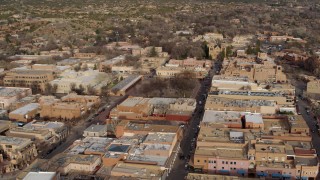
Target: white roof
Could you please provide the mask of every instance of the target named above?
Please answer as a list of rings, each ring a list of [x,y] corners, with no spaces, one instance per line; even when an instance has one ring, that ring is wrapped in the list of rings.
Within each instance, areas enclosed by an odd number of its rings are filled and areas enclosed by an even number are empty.
[[[245,115],[246,122],[251,122],[257,124],[263,124],[263,119],[261,114],[249,114]]]
[[[30,172],[22,179],[25,180],[53,180],[55,178],[56,174],[56,172]]]
[[[11,112],[10,115],[11,113],[13,114],[17,114],[24,115],[31,111],[35,110],[39,108],[39,103],[32,103],[28,104]]]

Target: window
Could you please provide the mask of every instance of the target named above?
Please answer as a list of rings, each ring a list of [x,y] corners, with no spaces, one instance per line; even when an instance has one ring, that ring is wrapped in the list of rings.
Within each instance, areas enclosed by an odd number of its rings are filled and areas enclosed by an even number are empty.
[[[197,162],[200,162],[200,160],[197,160]]]
[[[233,164],[233,162],[230,162],[230,164]]]
[[[213,162],[216,163],[216,161]]]
[[[236,168],[233,169],[236,170]]]
[[[226,161],[226,164],[228,164],[228,161]]]
[[[222,161],[222,164],[224,164],[224,161]]]
[[[205,163],[208,161],[204,160]]]
[[[234,162],[234,165],[236,165],[236,162]],[[241,166],[243,164],[242,162]]]
[[[224,169],[224,167],[221,168]]]
[[[216,169],[216,166],[214,166],[214,169]]]

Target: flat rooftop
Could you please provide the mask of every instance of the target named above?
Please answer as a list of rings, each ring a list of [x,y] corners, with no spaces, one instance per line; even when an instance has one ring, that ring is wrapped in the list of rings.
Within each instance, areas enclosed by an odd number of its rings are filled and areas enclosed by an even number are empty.
[[[86,137],[81,141],[79,140],[75,141],[73,145],[66,151],[67,152],[65,153],[77,155],[75,154],[81,154],[87,151],[88,152],[96,152],[103,153],[107,151],[106,147],[114,140],[112,138],[96,137]]]
[[[179,130],[179,126],[167,125],[161,125],[145,123],[146,122],[141,123],[131,122],[127,122],[124,129],[127,130],[139,131],[152,132],[170,132],[175,133]],[[125,121],[121,121],[121,122],[126,123]]]
[[[111,92],[113,90],[125,90],[127,89],[133,84],[140,80],[143,77],[140,75],[134,75],[130,76],[126,78],[113,87],[112,88]]]
[[[256,166],[257,168],[261,167],[265,167],[278,169],[283,168],[289,168],[287,169],[295,168],[294,163],[292,161],[280,162],[276,162],[272,163],[260,161],[256,161]]]
[[[31,141],[31,140],[27,138],[14,137],[6,136],[0,136],[0,144],[9,145],[19,146],[22,145],[26,145],[32,142]]]
[[[309,129],[309,127],[304,119],[302,115],[299,115],[295,116],[288,116],[288,117],[290,124],[291,128],[302,128]]]
[[[133,107],[140,103],[144,98],[142,97],[129,97],[119,105],[122,106]]]
[[[241,113],[240,112],[232,111],[220,111],[206,110],[203,117],[202,122],[215,123],[231,123],[233,122],[237,124],[241,117]]]
[[[144,141],[144,143],[152,142],[163,143],[172,143],[176,135],[176,133],[149,133]]]
[[[277,153],[286,154],[286,152],[285,145],[283,144],[275,144],[271,142],[269,145],[269,143],[265,144],[260,144],[256,143],[255,146],[255,148],[256,152],[269,153]]]
[[[256,180],[260,178],[248,178],[233,176],[218,175],[210,174],[204,174],[192,173],[188,173],[187,178],[186,176],[186,180]]]
[[[145,140],[146,135],[135,135],[131,136],[123,136],[120,138],[114,140],[113,143],[122,144],[126,144],[130,145],[128,144],[133,145],[138,144],[138,143],[143,141],[144,138]]]
[[[112,65],[125,60],[126,59],[125,55],[122,55],[115,57],[111,59],[107,60],[103,62],[102,63],[102,64],[107,65]]]
[[[59,129],[66,126],[65,125],[65,124],[61,122],[44,121],[37,121],[35,120],[31,122],[24,125],[23,127],[26,128],[47,129]]]
[[[274,132],[289,132],[290,127],[288,121],[285,119],[263,119],[264,123],[264,130],[269,132],[273,131]]]
[[[37,110],[40,106],[39,103],[32,103],[28,104],[11,112],[9,113],[11,114],[15,114],[24,115],[30,112],[31,111]]]
[[[316,166],[318,165],[318,161],[317,157],[296,157],[294,161],[295,165],[310,166]]]
[[[207,104],[215,104],[219,105],[223,108],[224,107],[244,107],[242,108],[248,107],[252,107],[269,106],[275,106],[276,104],[276,102],[271,100],[239,100],[228,98],[222,97],[208,96],[206,103]]]
[[[42,75],[52,74],[52,71],[42,70],[33,70],[29,69],[31,70],[19,70],[9,71],[17,74],[26,75],[39,75],[44,74]]]
[[[90,165],[94,163],[99,159],[100,159],[100,156],[94,155],[81,155],[79,154],[75,155],[69,154],[61,153],[50,159],[48,163],[50,164],[49,169],[50,170],[58,170],[58,168],[65,167],[69,165],[70,164],[81,164]]]
[[[247,159],[247,157],[245,149],[241,148],[231,147],[224,147],[220,146],[218,147],[198,146],[197,148],[196,146],[195,154],[199,155],[203,155],[215,157],[220,157],[238,159]]]
[[[283,94],[279,92],[262,91],[237,91],[233,90],[235,91],[229,90],[221,90],[217,93],[219,94],[228,95],[232,95],[249,96],[261,96],[276,97],[283,96]]]
[[[25,180],[53,180],[57,174],[56,172],[30,172],[22,179]]]
[[[218,128],[214,128],[210,127],[202,126],[199,132],[198,138],[197,141],[200,142],[211,142],[230,143],[242,144],[246,141],[252,139],[254,139],[255,134],[252,132],[245,132],[245,130],[241,131],[241,129]]]
[[[131,175],[131,176],[136,177],[146,178],[150,178],[154,176],[158,176],[158,177],[162,175],[162,170],[161,172],[160,168],[154,168],[147,166],[146,166],[143,168],[134,164],[128,163],[119,162],[112,170],[112,172],[114,172]]]
[[[162,156],[155,156],[139,154],[135,154],[133,155],[129,155],[126,160],[129,161],[133,161],[139,163],[146,163],[146,164],[150,163],[160,166],[165,166],[165,165],[167,161],[168,157]]]
[[[245,118],[246,122],[250,122],[256,124],[263,124],[263,119],[261,114],[248,114],[244,116],[246,117]]]
[[[110,145],[107,150],[110,152],[125,153],[127,153],[130,147],[130,145],[114,144],[110,144]]]
[[[258,124],[263,123],[261,114],[259,113],[242,112],[232,111],[220,111],[210,110],[206,110],[203,117],[202,122],[205,123],[210,123],[225,124],[223,123],[229,124],[233,124],[231,123],[237,124],[241,123],[241,117],[244,116],[249,120],[245,119],[249,122],[253,122],[258,123]]]
[[[171,145],[157,144],[147,144],[149,145],[145,145],[144,150],[163,150],[165,151],[170,149],[171,147]]]
[[[107,126],[105,125],[100,125],[92,124],[92,125],[88,127],[88,128],[83,131],[88,132],[97,132],[106,131],[107,130]]]
[[[30,88],[26,88],[10,87],[0,87],[0,97],[12,97],[17,95],[28,90],[30,90]]]

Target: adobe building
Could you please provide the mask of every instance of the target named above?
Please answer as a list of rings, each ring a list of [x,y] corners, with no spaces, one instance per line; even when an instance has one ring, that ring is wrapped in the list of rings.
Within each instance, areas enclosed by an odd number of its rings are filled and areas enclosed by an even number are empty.
[[[9,109],[9,108],[12,104],[20,99],[25,97],[31,95],[32,93],[30,88],[26,88],[10,87],[0,87],[0,109]]]
[[[13,171],[17,168],[21,168],[29,164],[35,159],[38,154],[37,155],[37,150],[35,144],[30,140],[32,139],[14,137],[0,136],[0,149],[2,153],[0,156],[0,164],[2,169],[0,170],[4,173],[8,173]]]
[[[39,103],[30,103],[13,111],[9,113],[9,118],[12,120],[23,122],[28,122],[32,120],[38,114],[39,108],[40,107]]]
[[[38,70],[12,70],[8,72],[4,78],[4,85],[7,86],[16,87],[20,87],[35,88],[40,91],[44,91],[45,89],[45,85],[51,81],[54,80],[54,75],[52,71]]]
[[[187,98],[154,98],[132,97],[128,97],[125,101],[120,104],[115,108],[111,110],[110,114],[110,118],[114,120],[120,120],[118,119],[127,120],[159,120],[182,121],[186,122],[190,120],[194,111],[196,107],[196,103],[195,99]]]
[[[73,94],[69,94],[69,95],[62,97],[61,100],[57,99],[53,97],[41,97],[39,101],[40,105],[40,116],[43,117],[49,118],[64,119],[69,120],[79,118],[93,108],[98,107],[100,104],[100,100],[98,96],[84,96]]]

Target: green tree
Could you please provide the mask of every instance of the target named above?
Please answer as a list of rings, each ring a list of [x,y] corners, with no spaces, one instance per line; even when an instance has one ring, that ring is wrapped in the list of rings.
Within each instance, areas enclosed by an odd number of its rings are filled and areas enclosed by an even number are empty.
[[[148,55],[150,57],[157,57],[158,55],[157,51],[156,51],[155,47],[152,47],[149,52]]]

